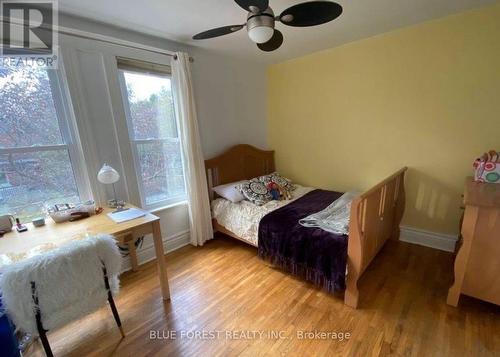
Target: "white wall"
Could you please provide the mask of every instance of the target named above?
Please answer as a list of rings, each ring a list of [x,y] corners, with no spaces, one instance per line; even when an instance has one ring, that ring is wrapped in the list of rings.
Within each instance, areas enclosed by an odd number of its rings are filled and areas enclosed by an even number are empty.
[[[266,121],[266,79],[264,66],[199,51],[193,50],[189,51],[195,59],[193,66],[193,73],[195,84],[195,93],[201,133],[201,137],[205,158],[209,158],[218,154],[226,148],[239,143],[247,143],[263,148],[267,148]]]
[[[95,176],[102,163],[107,162],[122,173],[123,178],[117,185],[117,195],[136,205],[140,204],[132,156],[127,134],[116,65],[116,56],[120,56],[155,62],[169,63],[170,57],[141,50],[61,34],[59,38],[64,68],[81,139],[92,188],[97,201],[104,202],[111,194],[110,189],[98,183]],[[195,60],[192,67],[202,144],[205,157],[209,158],[238,143],[248,143],[266,149],[266,123],[265,119],[266,103],[265,69],[262,65],[226,57],[166,40],[87,21],[83,19],[63,15],[60,19],[60,25],[119,38],[173,51],[180,50],[188,52]],[[167,250],[174,249],[187,243],[189,239],[187,207],[184,203],[156,212],[161,218],[164,241]],[[149,236],[138,253],[141,262],[154,256]]]

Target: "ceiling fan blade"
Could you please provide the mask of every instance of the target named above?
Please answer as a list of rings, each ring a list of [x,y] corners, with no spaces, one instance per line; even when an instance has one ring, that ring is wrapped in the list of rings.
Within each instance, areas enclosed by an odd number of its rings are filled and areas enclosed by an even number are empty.
[[[231,26],[226,26],[213,29],[202,32],[195,35],[193,37],[194,40],[199,40],[212,38],[221,36],[235,32],[243,28],[245,26],[241,25],[229,25]]]
[[[269,52],[273,51],[277,49],[282,45],[283,41],[283,37],[282,33],[278,30],[275,29],[274,32],[273,37],[267,42],[263,43],[259,43],[257,44],[258,48],[262,50],[263,51]]]
[[[300,27],[305,27],[323,24],[331,21],[338,17],[342,14],[342,6],[334,2],[328,1],[311,1],[309,2],[301,3],[293,6],[285,10],[280,14],[279,18],[282,23],[289,26]]]
[[[239,6],[248,11],[256,13],[264,11],[268,8],[269,4],[269,0],[235,0],[235,1]]]

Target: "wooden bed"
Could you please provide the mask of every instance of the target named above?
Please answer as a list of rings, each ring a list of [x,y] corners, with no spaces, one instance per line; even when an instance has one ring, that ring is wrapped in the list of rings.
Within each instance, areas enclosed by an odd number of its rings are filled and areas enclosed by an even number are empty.
[[[345,304],[357,309],[359,298],[358,282],[363,273],[388,239],[399,240],[399,226],[403,215],[405,204],[404,175],[408,168],[404,167],[380,182],[353,200],[351,207],[349,236],[348,241],[348,270],[344,300]],[[270,173],[275,170],[274,159],[274,151],[261,150],[249,145],[242,144],[234,146],[219,156],[205,161],[210,197],[211,201],[215,198],[212,187],[223,184],[252,178]],[[214,218],[213,222],[214,230],[248,243],[221,225]]]

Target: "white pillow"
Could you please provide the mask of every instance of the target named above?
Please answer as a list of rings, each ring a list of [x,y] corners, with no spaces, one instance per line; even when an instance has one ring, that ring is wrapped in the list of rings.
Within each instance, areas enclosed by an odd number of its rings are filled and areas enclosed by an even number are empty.
[[[247,182],[249,180],[243,180],[226,184],[217,186],[212,188],[214,192],[215,192],[220,196],[234,203],[239,202],[245,199],[240,189],[240,185]]]

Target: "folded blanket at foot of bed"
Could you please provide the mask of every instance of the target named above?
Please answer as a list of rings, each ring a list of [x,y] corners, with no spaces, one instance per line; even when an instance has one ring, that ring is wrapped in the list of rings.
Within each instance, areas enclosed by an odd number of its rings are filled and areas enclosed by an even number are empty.
[[[359,193],[353,192],[347,192],[324,209],[299,220],[300,224],[305,227],[316,227],[335,234],[346,235],[349,233],[349,227],[351,204],[352,200],[359,195]]]
[[[340,197],[343,193],[323,190],[314,190],[287,205],[272,212],[263,217],[259,224],[258,243],[258,252],[260,257],[288,272],[300,276],[313,283],[326,289],[331,292],[345,289],[345,277],[347,257],[347,235],[340,235],[328,232],[320,228],[312,227],[305,227],[300,224],[299,220],[326,208],[334,201]]]

